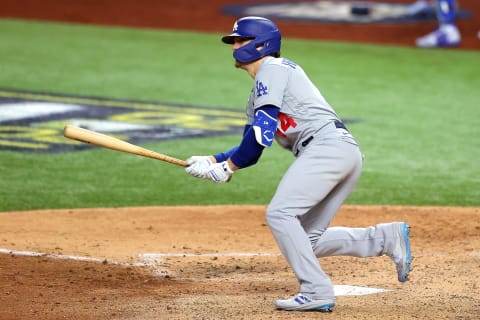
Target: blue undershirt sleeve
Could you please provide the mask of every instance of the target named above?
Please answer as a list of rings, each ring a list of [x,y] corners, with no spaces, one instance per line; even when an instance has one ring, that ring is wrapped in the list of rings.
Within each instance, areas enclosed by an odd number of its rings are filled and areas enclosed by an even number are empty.
[[[233,153],[237,150],[239,146],[235,146],[229,150],[221,153],[215,154],[213,156],[216,160],[217,163],[225,161],[229,158],[230,158]]]
[[[217,163],[225,161],[237,150],[239,146],[235,146],[229,150],[221,153],[215,154],[213,156],[216,160]],[[251,126],[252,125],[245,125],[243,133],[243,137],[247,133]]]

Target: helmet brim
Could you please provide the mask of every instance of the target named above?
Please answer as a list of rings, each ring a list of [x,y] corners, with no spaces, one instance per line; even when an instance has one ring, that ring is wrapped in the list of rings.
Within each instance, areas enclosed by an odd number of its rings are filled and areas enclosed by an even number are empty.
[[[254,39],[254,37],[248,37],[239,34],[235,32],[229,35],[226,35],[221,38],[222,42],[228,44],[234,44],[235,40],[235,38],[240,38],[238,37],[249,39]]]

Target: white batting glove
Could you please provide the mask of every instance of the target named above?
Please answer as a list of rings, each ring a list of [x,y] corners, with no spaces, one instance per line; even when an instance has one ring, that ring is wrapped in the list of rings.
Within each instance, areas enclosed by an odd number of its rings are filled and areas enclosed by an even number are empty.
[[[208,176],[209,174],[209,179],[215,182],[216,183],[222,183],[229,182],[234,171],[230,168],[227,161],[226,161],[219,163],[215,163],[211,165],[207,168]]]
[[[207,168],[208,168],[214,163],[210,160],[209,156],[192,156],[186,160],[187,165],[188,165],[185,169],[186,172],[191,175],[195,177],[207,179],[209,179]]]

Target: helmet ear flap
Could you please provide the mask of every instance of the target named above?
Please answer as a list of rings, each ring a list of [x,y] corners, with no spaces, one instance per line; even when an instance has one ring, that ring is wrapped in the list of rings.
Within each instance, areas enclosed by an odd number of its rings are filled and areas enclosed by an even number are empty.
[[[245,63],[251,62],[259,59],[263,56],[262,55],[261,51],[258,50],[255,41],[252,41],[246,45],[234,51],[233,54],[234,58],[240,62]]]

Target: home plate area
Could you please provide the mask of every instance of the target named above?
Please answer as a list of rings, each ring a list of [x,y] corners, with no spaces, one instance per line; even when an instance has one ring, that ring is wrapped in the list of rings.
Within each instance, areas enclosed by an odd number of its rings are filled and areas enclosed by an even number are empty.
[[[178,275],[174,272],[169,267],[173,268],[175,263],[167,262],[167,259],[176,258],[177,264],[183,260],[194,259],[194,263],[198,265],[205,265],[209,263],[201,260],[207,260],[216,261],[222,258],[250,258],[252,263],[251,268],[246,268],[252,271],[256,270],[257,275],[253,276],[249,273],[240,272],[235,273],[242,268],[237,264],[234,265],[232,270],[226,270],[228,275],[223,279],[242,280],[269,281],[277,281],[284,282],[286,279],[278,279],[274,277],[266,275],[260,276],[258,274],[259,270],[258,266],[262,262],[252,260],[263,258],[270,258],[278,261],[280,254],[266,253],[245,253],[206,253],[202,254],[166,253],[147,253],[138,255],[139,259],[152,268],[157,276],[161,276],[179,280],[200,281],[211,281],[220,280],[221,275],[218,271],[218,267],[211,268],[209,272],[205,269],[205,278],[191,278]],[[361,286],[345,285],[334,285],[335,296],[358,296],[385,292],[391,290]],[[184,274],[184,270],[180,268],[178,271]]]
[[[130,267],[137,267],[150,269],[155,277],[163,278],[180,281],[188,281],[197,282],[226,280],[247,281],[277,281],[284,282],[284,279],[278,279],[270,275],[259,276],[259,274],[267,270],[257,267],[263,263],[254,260],[267,258],[278,259],[281,254],[263,253],[206,253],[202,254],[168,253],[147,253],[138,255],[139,262],[123,262],[99,258],[83,256],[65,255],[26,251],[19,251],[0,248],[0,254],[8,254],[12,256],[21,256],[40,257],[45,259],[81,261]],[[357,296],[380,293],[390,291],[385,289],[360,286],[344,285],[334,285],[335,296]],[[248,270],[256,272],[255,276],[247,272],[237,272],[243,268],[237,263],[232,266],[234,267],[226,268],[221,262],[216,266],[206,261],[217,261],[223,258],[250,258],[251,266]],[[203,273],[204,277],[185,277],[190,272],[185,272],[189,264],[200,265],[206,267]],[[173,258],[177,259],[174,261],[166,261]],[[272,267],[272,264],[264,264]],[[181,277],[179,274],[185,274]]]

